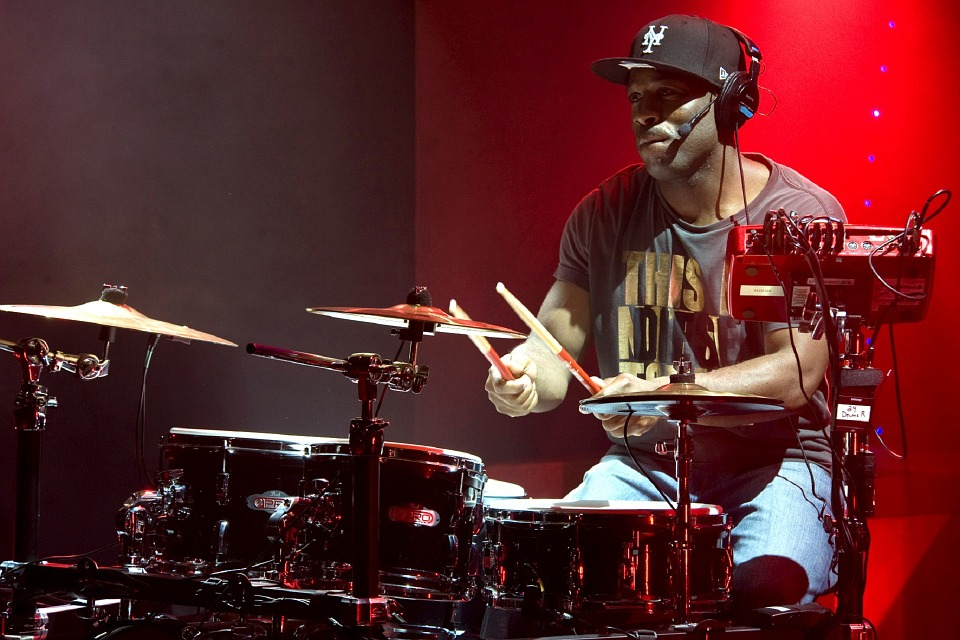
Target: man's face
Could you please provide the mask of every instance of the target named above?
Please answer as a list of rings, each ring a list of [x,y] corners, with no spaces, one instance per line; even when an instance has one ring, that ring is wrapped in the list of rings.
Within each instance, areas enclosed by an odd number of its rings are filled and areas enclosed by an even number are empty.
[[[638,68],[631,70],[627,86],[627,96],[631,106],[633,128],[638,152],[653,177],[666,177],[662,172],[667,170],[682,171],[691,167],[718,147],[718,139],[713,110],[706,112],[687,136],[680,136],[678,131],[681,125],[687,123],[702,109],[708,105],[713,96],[702,83],[698,83],[681,75],[649,68]]]

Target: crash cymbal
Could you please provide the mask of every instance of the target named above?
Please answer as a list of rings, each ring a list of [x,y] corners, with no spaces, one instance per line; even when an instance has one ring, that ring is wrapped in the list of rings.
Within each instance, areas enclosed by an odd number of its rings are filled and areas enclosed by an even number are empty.
[[[499,338],[524,339],[525,335],[507,328],[455,317],[438,308],[426,305],[408,304],[400,304],[387,308],[318,307],[307,308],[308,312],[337,318],[396,327],[406,327],[411,322],[432,323],[436,332],[476,335]]]
[[[694,383],[672,383],[653,391],[589,398],[580,402],[580,411],[584,413],[649,416],[692,422],[699,425],[725,427],[775,420],[785,416],[781,401],[761,396],[712,391]]]
[[[161,335],[180,340],[209,342],[229,346],[238,346],[233,342],[186,327],[151,319],[125,304],[112,302],[102,299],[71,307],[28,305],[0,305],[0,311],[5,311],[57,319],[90,323],[103,326],[134,330]]]

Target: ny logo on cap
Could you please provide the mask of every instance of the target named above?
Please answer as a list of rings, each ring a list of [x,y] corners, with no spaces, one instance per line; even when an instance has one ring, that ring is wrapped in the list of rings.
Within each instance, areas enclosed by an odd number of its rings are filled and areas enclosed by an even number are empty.
[[[668,27],[665,25],[659,27],[659,32],[655,31],[655,25],[650,25],[648,30],[644,37],[642,43],[646,48],[641,52],[644,54],[648,54],[653,52],[652,47],[661,45],[661,42],[664,36],[664,32]]]

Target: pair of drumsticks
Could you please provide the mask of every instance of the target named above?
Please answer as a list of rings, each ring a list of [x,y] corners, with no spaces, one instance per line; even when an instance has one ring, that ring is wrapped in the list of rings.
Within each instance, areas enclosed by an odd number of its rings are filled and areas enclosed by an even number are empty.
[[[521,319],[548,347],[561,361],[581,384],[594,395],[602,389],[538,320],[502,283],[498,283],[496,289]],[[487,340],[481,336],[469,334],[470,338],[478,349],[503,378],[512,381],[514,377]],[[470,318],[452,298],[449,310],[454,317],[469,320]]]

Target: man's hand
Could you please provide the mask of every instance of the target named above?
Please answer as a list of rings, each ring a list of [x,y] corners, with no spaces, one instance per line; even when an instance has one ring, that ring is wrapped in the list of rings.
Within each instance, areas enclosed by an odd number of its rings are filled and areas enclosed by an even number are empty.
[[[489,398],[498,412],[513,417],[523,416],[532,412],[538,403],[538,397],[536,384],[537,372],[536,363],[521,353],[510,353],[503,356],[502,361],[514,376],[514,380],[504,380],[495,368],[490,368],[485,385]]]
[[[659,418],[654,416],[641,416],[637,415],[629,416],[624,415],[594,414],[596,418],[601,420],[603,428],[613,437],[623,438],[625,428],[628,436],[640,436],[647,432],[655,425]],[[621,374],[615,377],[600,382],[603,388],[594,398],[629,394],[656,390],[665,384],[667,379],[644,380],[631,374]]]

